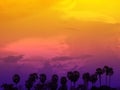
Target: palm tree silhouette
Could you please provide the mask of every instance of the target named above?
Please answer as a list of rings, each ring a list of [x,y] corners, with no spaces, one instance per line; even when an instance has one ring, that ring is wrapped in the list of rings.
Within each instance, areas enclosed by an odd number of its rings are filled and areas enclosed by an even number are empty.
[[[33,73],[29,75],[30,82],[31,80],[34,84],[38,78],[38,77],[37,73]]]
[[[90,77],[90,82],[92,83],[92,87],[94,87],[96,82],[97,82],[98,78],[97,79],[97,74],[92,74]]]
[[[47,78],[45,74],[40,74],[40,78],[39,76],[40,81],[42,84],[43,85],[44,85]]]
[[[106,75],[106,80],[105,78],[106,82],[106,87],[108,84],[108,79],[109,71],[109,67],[108,66],[104,66],[103,69],[103,73],[107,74]]]
[[[74,71],[73,74],[74,78],[73,76],[74,87],[75,89],[76,83],[78,80],[80,76],[80,73],[78,71]]]
[[[82,77],[84,82],[84,84],[86,88],[86,90],[88,90],[88,83],[90,80],[90,75],[87,71],[87,73],[84,73]]]
[[[29,90],[33,87],[33,85],[36,81],[38,78],[38,77],[37,73],[33,73],[29,75],[28,79],[25,83],[25,87]]]
[[[68,90],[66,83],[67,85],[67,78],[63,76],[63,78],[62,76],[60,81],[61,85],[59,89],[60,90]]]
[[[111,78],[111,77],[114,73],[113,68],[110,67],[108,70],[109,74],[108,72],[109,78],[109,86],[110,88]]]
[[[99,77],[99,78],[100,88],[101,86],[101,80],[102,78],[101,77],[103,73],[103,69],[99,68],[96,69],[96,73]]]
[[[12,79],[15,84],[16,84],[16,89],[17,87],[17,85],[20,81],[20,76],[18,74],[14,74],[16,75],[13,75]]]
[[[57,74],[53,74],[55,75],[52,75],[52,77],[49,88],[51,89],[49,90],[57,90],[58,86],[58,80],[59,78]]]
[[[26,86],[27,90],[31,90],[31,89],[33,86],[33,81],[29,79],[25,82],[25,88]]]
[[[72,87],[72,83],[74,78],[73,72],[72,71],[68,71],[70,72],[67,72],[67,78],[69,79],[71,83],[71,87]]]

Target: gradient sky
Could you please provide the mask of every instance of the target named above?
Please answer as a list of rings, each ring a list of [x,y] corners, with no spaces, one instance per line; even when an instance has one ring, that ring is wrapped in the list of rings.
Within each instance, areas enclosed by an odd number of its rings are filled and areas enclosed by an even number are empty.
[[[65,69],[66,71],[72,69],[78,69],[87,68],[91,71],[98,67],[104,66],[103,63],[114,67],[116,71],[119,71],[116,75],[120,75],[120,65],[119,66],[120,60],[120,0],[0,0],[0,56],[1,72],[3,73],[2,76],[4,76],[4,70],[8,69],[6,65],[11,68],[10,71],[16,72],[17,70],[12,69],[14,66],[20,69],[22,65],[39,69],[44,68],[46,64],[50,65],[51,69],[56,69],[52,71],[61,70]],[[117,86],[119,85],[120,78],[113,81],[117,82]],[[47,73],[47,70],[49,67],[45,69]],[[58,68],[62,66],[64,68]]]

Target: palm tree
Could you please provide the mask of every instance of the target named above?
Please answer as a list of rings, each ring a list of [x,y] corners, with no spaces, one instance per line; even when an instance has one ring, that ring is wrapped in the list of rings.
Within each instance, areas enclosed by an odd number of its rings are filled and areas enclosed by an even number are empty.
[[[106,87],[108,84],[108,79],[109,71],[109,67],[108,66],[104,66],[103,69],[103,73],[107,74],[106,75]]]
[[[73,74],[74,78],[73,76],[74,87],[75,89],[76,83],[78,80],[80,76],[80,73],[78,71],[74,71]]]
[[[13,75],[12,79],[15,84],[16,84],[16,89],[17,87],[17,85],[20,81],[20,76],[18,74],[14,74],[16,75]]]
[[[73,77],[74,79],[73,73],[74,72],[71,71],[67,72],[67,77],[71,82],[71,86],[72,88]]]
[[[58,86],[58,80],[59,78],[57,74],[53,74],[55,75],[52,75],[52,78],[50,84],[50,90],[57,90]]]
[[[34,84],[38,78],[38,77],[37,73],[33,73],[29,75],[29,78]]]
[[[44,85],[47,78],[45,74],[40,74],[40,78],[39,76],[40,81],[42,84],[43,85]]]
[[[96,73],[99,77],[99,78],[100,88],[101,86],[101,80],[102,78],[101,77],[103,73],[103,69],[99,68],[96,69]]]
[[[109,86],[110,88],[111,78],[111,77],[114,73],[113,68],[110,67],[108,70],[109,74],[108,72],[109,78]]]
[[[33,85],[36,81],[38,78],[38,77],[37,73],[33,73],[29,75],[28,79],[25,83],[25,87],[29,90],[33,87]]]
[[[88,90],[88,83],[90,80],[90,75],[87,71],[87,73],[84,73],[82,77],[84,82],[84,84],[86,88],[86,90]]]
[[[90,77],[90,82],[92,83],[92,87],[96,85],[93,85],[97,82],[98,78],[97,79],[97,74],[92,74]]]
[[[60,90],[67,90],[67,84],[66,86],[67,82],[67,78],[63,76],[63,78],[62,76],[60,81],[61,85],[59,89]]]
[[[27,90],[31,90],[31,89],[33,86],[33,81],[30,79],[28,79],[25,83],[25,88],[26,86]]]

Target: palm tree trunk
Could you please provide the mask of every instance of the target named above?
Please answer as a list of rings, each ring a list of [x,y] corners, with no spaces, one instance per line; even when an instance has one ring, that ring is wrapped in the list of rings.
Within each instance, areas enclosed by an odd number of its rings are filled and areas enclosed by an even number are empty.
[[[100,86],[101,88],[101,75],[99,75],[99,80]]]
[[[75,89],[76,84],[74,81],[74,87]]]
[[[106,77],[106,86],[108,86],[107,79],[107,74]]]
[[[111,80],[111,76],[109,76],[109,86],[110,88]]]

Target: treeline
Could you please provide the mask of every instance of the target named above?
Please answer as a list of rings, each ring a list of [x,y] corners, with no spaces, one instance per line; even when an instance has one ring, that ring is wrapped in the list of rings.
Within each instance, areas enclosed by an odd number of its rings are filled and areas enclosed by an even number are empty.
[[[114,73],[113,68],[108,66],[104,66],[103,68],[97,68],[94,74],[90,74],[89,72],[85,72],[82,76],[78,71],[72,71],[66,72],[66,76],[61,76],[60,78],[57,74],[53,74],[51,78],[50,82],[47,82],[47,78],[46,74],[42,73],[43,74],[32,73],[29,75],[25,82],[25,83],[24,87],[25,85],[26,90],[89,90],[88,86],[90,82],[92,85],[90,89],[93,90],[116,90],[115,88],[111,88],[110,84],[111,82],[111,77]],[[21,79],[21,78],[18,74],[14,74],[16,75],[13,75],[12,79],[14,83],[15,84],[8,84],[6,83],[1,85],[1,88],[4,90],[23,90],[18,87],[18,86]],[[80,84],[76,85],[76,83],[79,79],[80,77],[82,78],[84,83],[82,84]],[[105,78],[106,78],[105,80],[106,84],[104,85],[102,85],[102,75],[105,74]],[[99,87],[96,86],[96,82],[99,81]],[[68,81],[72,82],[71,83],[68,88]],[[61,83],[60,84],[60,85],[57,84]]]

